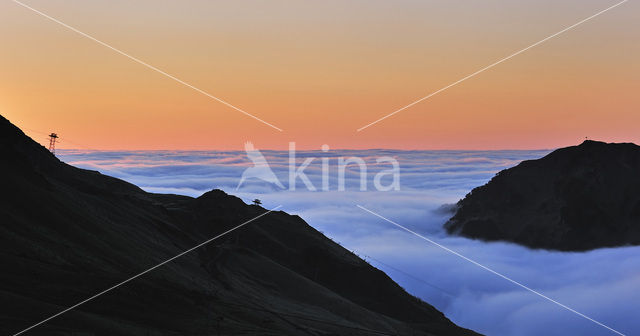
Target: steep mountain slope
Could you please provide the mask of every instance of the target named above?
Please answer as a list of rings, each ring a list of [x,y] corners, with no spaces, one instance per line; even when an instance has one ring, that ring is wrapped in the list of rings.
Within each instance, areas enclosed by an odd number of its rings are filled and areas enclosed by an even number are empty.
[[[448,232],[479,239],[512,241],[529,247],[573,251],[640,243],[640,147],[630,143],[610,144],[593,141],[586,141],[580,145],[557,150],[538,160],[525,161],[515,167],[501,171],[486,185],[476,188],[458,203],[457,213],[444,225]]]
[[[476,335],[470,331],[457,327],[431,306],[411,296],[384,274],[325,237],[298,217],[279,211],[270,213],[234,232],[139,277],[95,299],[28,331],[25,335],[370,335]],[[261,207],[244,204],[240,199],[215,190],[196,198],[182,196],[147,193],[135,186],[120,180],[64,164],[0,116],[0,180],[4,196],[0,206],[0,261],[3,270],[0,274],[0,333],[11,335],[105,289],[265,212]]]

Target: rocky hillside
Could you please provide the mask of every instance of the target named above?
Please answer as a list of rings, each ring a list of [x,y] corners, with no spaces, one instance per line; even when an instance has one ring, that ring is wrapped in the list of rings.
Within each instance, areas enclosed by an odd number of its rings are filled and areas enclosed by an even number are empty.
[[[476,335],[470,331],[457,327],[432,306],[411,296],[384,274],[316,231],[300,218],[279,211],[270,213],[236,231],[156,269],[25,333],[31,335]],[[263,208],[243,203],[240,199],[215,190],[196,198],[173,195],[147,193],[135,186],[120,180],[64,164],[0,116],[0,184],[4,195],[0,207],[0,262],[3,268],[0,274],[0,333],[11,335],[105,289],[265,212]]]
[[[586,141],[580,145],[557,150],[538,160],[524,161],[515,167],[501,171],[486,185],[476,188],[459,202],[456,213],[445,225],[448,232],[485,240],[501,240],[515,242],[529,247],[570,251],[579,251],[597,248],[640,244],[640,147],[630,143],[609,144],[595,141]]]

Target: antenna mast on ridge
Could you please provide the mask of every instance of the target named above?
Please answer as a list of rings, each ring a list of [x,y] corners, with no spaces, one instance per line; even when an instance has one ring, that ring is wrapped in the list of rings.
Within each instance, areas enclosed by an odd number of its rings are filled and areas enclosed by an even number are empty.
[[[49,145],[49,151],[55,155],[55,144],[58,137],[59,136],[55,133],[51,133],[49,136],[50,140]]]

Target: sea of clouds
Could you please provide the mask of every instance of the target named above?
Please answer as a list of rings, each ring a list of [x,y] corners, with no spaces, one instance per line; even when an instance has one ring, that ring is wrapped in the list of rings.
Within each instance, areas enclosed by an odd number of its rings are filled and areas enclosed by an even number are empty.
[[[320,158],[329,157],[329,191],[309,191],[300,180],[295,190],[283,189],[259,180],[248,181],[236,190],[243,171],[251,165],[245,152],[189,151],[131,151],[117,152],[62,150],[58,154],[64,162],[127,180],[151,192],[197,196],[216,187],[237,196],[248,202],[258,197],[267,209],[283,204],[283,210],[299,215],[317,229],[380,268],[411,293],[434,305],[457,324],[488,335],[617,335],[614,331],[549,301],[470,262],[356,207],[360,205],[423,235],[428,238],[626,335],[640,335],[640,247],[609,248],[579,253],[554,252],[529,249],[509,243],[489,243],[450,236],[443,231],[442,225],[450,216],[451,206],[472,189],[485,183],[498,171],[515,165],[523,160],[541,157],[550,151],[402,151],[380,150],[345,151],[300,151],[296,153],[298,165],[306,158],[316,158],[305,171],[317,189],[321,190],[322,170]],[[388,163],[376,164],[376,157],[394,157],[400,163],[400,191],[377,191],[373,186],[373,175],[392,167]],[[356,166],[349,166],[346,175],[346,191],[337,191],[337,157],[360,157],[367,162],[367,191],[359,191],[359,172]],[[287,151],[261,151],[283,185],[288,186],[289,160]],[[383,186],[392,183],[389,175],[382,179]]]

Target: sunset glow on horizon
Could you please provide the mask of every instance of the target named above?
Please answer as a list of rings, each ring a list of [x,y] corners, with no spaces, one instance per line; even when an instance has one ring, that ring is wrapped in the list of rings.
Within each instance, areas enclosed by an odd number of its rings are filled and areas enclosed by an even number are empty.
[[[62,138],[59,148],[124,149],[194,149],[239,150],[247,140],[262,149],[286,149],[291,140],[301,149],[318,149],[325,143],[333,149],[393,148],[398,149],[542,149],[575,145],[587,138],[611,142],[640,142],[640,64],[640,32],[638,20],[640,5],[632,0],[360,132],[361,127],[610,6],[617,1],[480,1],[358,1],[296,2],[122,1],[103,2],[24,0],[26,4],[280,128],[282,133],[264,124],[8,0],[0,3],[0,29],[4,52],[0,54],[0,113],[44,145],[47,132],[56,131]]]

